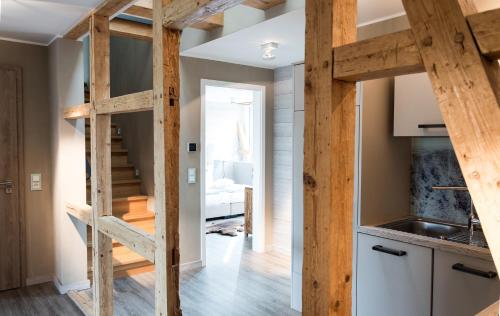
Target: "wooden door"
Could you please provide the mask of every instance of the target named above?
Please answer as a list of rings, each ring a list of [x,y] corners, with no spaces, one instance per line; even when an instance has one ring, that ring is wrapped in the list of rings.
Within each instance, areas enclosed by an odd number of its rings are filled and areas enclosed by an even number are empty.
[[[18,147],[18,114],[21,96],[20,91],[21,87],[20,82],[20,69],[13,67],[8,67],[0,66],[0,290],[16,288],[21,286],[21,262],[20,213],[19,196],[20,192],[19,187],[19,166],[20,158]]]

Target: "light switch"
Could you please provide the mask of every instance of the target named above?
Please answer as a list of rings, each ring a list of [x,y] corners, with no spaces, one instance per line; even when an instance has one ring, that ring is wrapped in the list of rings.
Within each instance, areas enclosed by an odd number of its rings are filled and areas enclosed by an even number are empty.
[[[188,184],[195,184],[196,182],[196,168],[188,168]]]
[[[42,191],[42,175],[39,173],[32,173],[31,176],[31,191]]]

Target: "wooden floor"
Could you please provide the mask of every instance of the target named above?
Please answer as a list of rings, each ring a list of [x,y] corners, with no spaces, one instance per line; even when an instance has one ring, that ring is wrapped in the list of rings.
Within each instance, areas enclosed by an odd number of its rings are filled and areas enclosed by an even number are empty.
[[[5,316],[57,316],[78,315],[82,315],[80,311],[67,295],[59,295],[58,293],[52,284],[48,283],[15,290],[0,292],[0,315]]]
[[[229,237],[216,234],[207,235],[207,268],[181,271],[181,303],[184,316],[203,315],[207,316],[226,315],[256,315],[301,315],[290,309],[290,257],[276,252],[256,253],[250,250],[250,241],[241,233],[236,237]],[[81,315],[67,296],[58,296],[50,284],[6,293],[0,293],[0,315]],[[154,273],[145,273],[115,280],[115,315],[154,315]],[[87,308],[91,308],[92,291],[88,289],[71,295]]]

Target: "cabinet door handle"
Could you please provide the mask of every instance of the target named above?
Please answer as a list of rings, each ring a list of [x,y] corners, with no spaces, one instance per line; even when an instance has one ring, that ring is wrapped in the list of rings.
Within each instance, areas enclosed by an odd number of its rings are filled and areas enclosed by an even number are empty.
[[[425,128],[446,128],[446,125],[444,124],[418,124],[418,128],[424,129]]]
[[[406,251],[400,250],[396,250],[389,248],[387,248],[381,245],[376,245],[372,247],[372,250],[381,252],[396,256],[404,256],[408,253]]]
[[[489,279],[494,279],[497,275],[497,273],[493,271],[484,271],[469,267],[468,267],[461,263],[455,263],[452,267],[453,270],[455,270],[474,275]]]

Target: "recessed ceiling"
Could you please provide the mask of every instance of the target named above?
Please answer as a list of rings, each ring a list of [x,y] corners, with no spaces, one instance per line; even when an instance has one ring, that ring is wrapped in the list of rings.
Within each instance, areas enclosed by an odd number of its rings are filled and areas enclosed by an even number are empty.
[[[305,34],[305,26],[304,9],[293,11],[217,39],[181,52],[182,56],[213,60],[271,69],[287,65],[303,60],[304,56]],[[279,48],[272,52],[277,56],[272,60],[263,60],[261,45],[268,42],[278,42]]]
[[[0,0],[1,7],[0,22],[0,38],[44,45],[48,44],[56,37],[63,34],[90,12],[90,10],[103,0]]]
[[[305,12],[303,8],[279,16],[222,37],[213,40],[181,52],[182,56],[213,60],[264,68],[274,69],[280,67],[304,61]],[[385,0],[381,1],[367,0],[358,0],[358,25],[366,25],[405,14],[401,0]],[[279,43],[279,48],[273,52],[277,58],[270,60],[262,60],[262,54],[261,45],[270,41]],[[500,0],[474,0],[479,12],[500,7]]]

